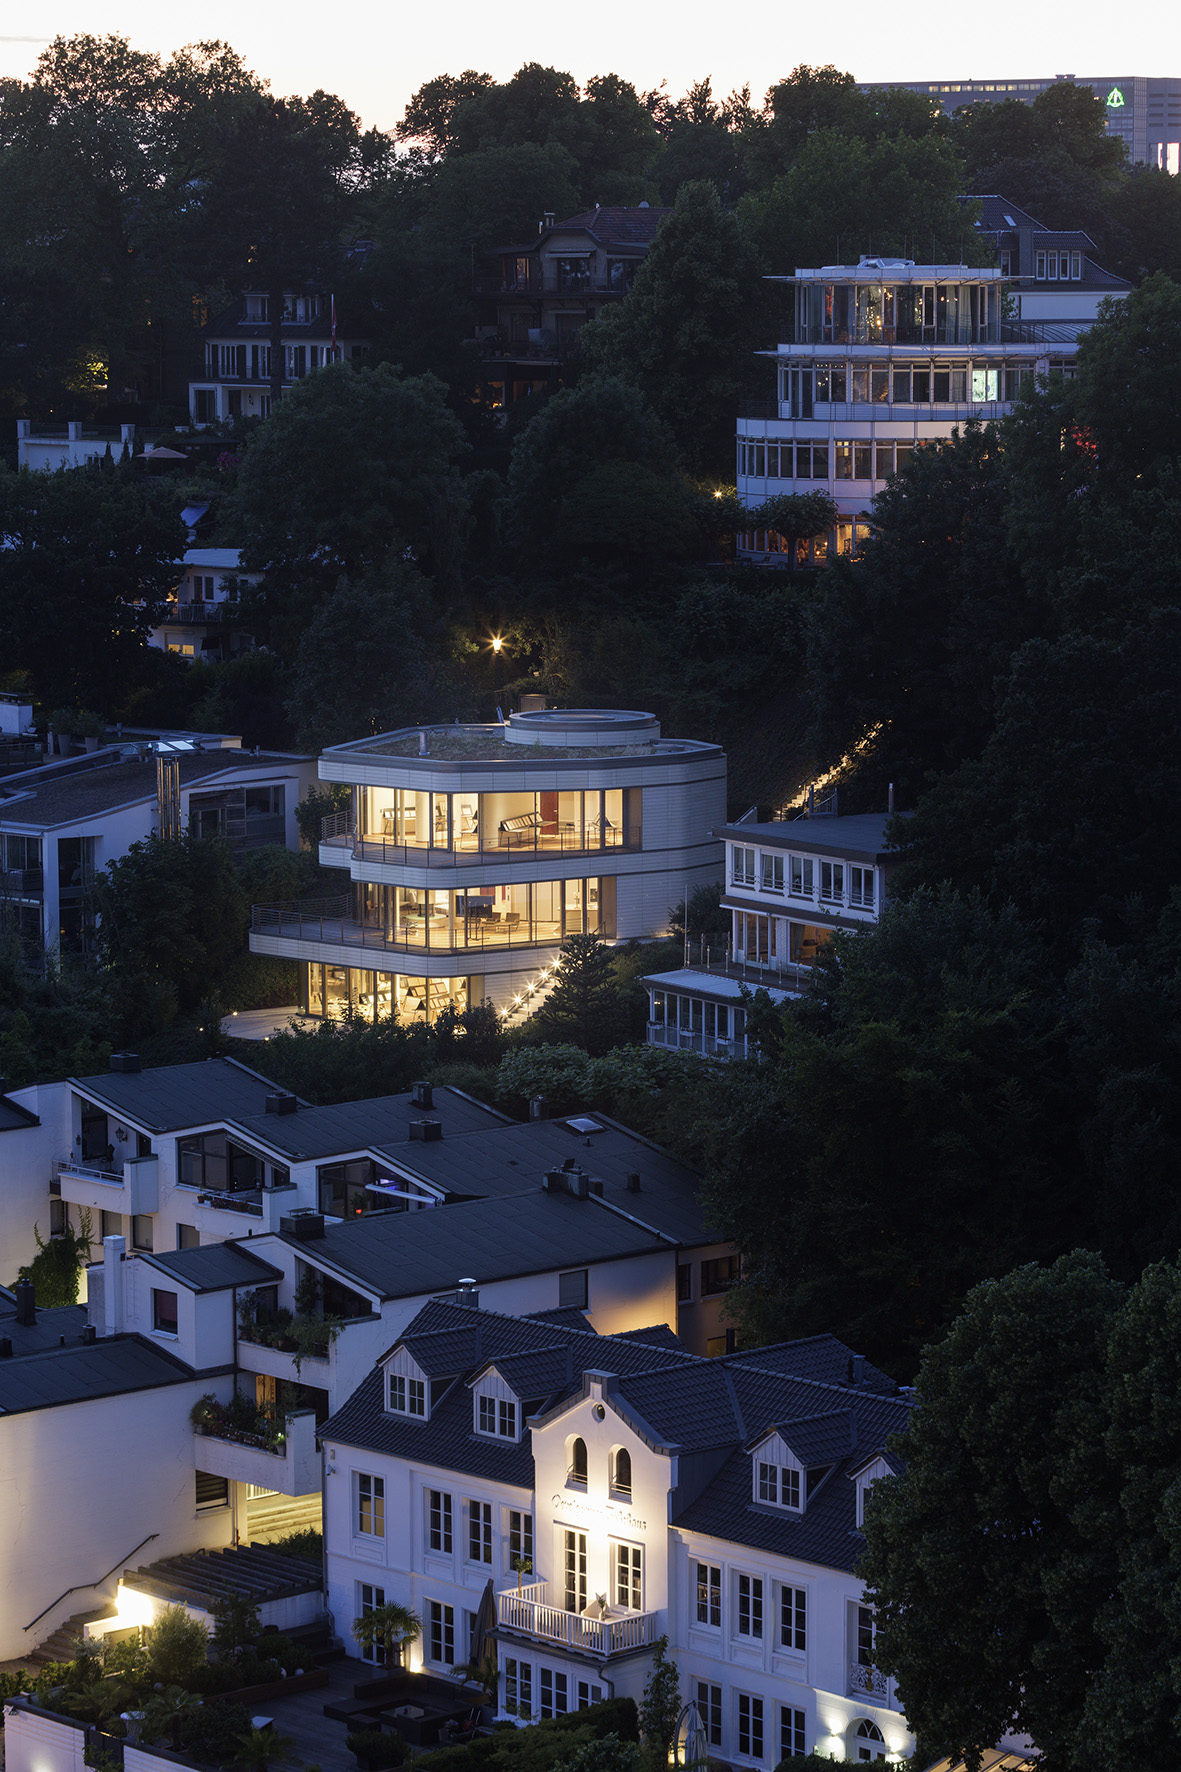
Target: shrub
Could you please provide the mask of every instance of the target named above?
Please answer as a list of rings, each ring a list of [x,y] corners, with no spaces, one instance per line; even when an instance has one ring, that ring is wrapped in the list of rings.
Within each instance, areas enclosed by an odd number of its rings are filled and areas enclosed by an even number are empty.
[[[346,1745],[359,1761],[367,1762],[377,1767],[391,1767],[403,1765],[405,1757],[405,1747],[400,1737],[378,1728],[371,1728],[348,1733],[346,1737]]]
[[[294,1672],[297,1665],[304,1665],[308,1651],[300,1648],[289,1638],[276,1632],[264,1632],[255,1643],[256,1652],[270,1662],[274,1662],[289,1674]]]
[[[205,1664],[208,1650],[208,1634],[204,1623],[191,1617],[183,1605],[166,1607],[146,1633],[150,1670],[153,1680],[165,1684],[185,1684],[195,1669]]]
[[[246,1683],[247,1675],[242,1663],[231,1661],[206,1664],[193,1670],[185,1682],[190,1690],[203,1696],[215,1696],[238,1690]]]
[[[285,1555],[300,1557],[318,1564],[323,1562],[323,1534],[315,1528],[308,1528],[288,1534],[272,1542],[270,1549]]]
[[[239,1749],[241,1737],[249,1735],[252,1726],[250,1713],[246,1706],[223,1701],[204,1705],[193,1713],[185,1717],[179,1726],[179,1736],[182,1752],[197,1759],[220,1765],[232,1761]]]

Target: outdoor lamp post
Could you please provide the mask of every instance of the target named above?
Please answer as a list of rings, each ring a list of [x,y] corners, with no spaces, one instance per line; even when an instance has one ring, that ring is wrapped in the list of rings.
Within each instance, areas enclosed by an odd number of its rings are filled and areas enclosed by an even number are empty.
[[[500,659],[503,647],[503,638],[500,634],[496,634],[491,637],[490,643],[494,660],[494,703],[499,718],[500,712]]]

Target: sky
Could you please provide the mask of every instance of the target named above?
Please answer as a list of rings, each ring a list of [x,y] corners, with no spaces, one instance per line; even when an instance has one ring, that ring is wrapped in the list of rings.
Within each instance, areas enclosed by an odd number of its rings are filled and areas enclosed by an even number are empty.
[[[136,47],[166,53],[195,37],[227,39],[280,96],[323,88],[339,95],[368,124],[387,129],[398,120],[411,93],[434,75],[474,67],[505,80],[527,59],[560,67],[580,80],[612,71],[644,90],[666,81],[674,97],[708,74],[719,95],[748,82],[756,99],[798,62],[835,63],[862,81],[1079,76],[1181,75],[1181,13],[1138,6],[1116,18],[1109,0],[1076,0],[1066,16],[1059,0],[996,0],[986,9],[939,7],[914,29],[884,0],[847,0],[839,10],[817,4],[790,9],[780,0],[745,0],[729,32],[714,5],[685,0],[676,8],[624,0],[595,0],[594,6],[570,7],[547,0],[516,0],[510,7],[474,0],[392,5],[363,0],[341,7],[300,0],[205,0],[195,14],[151,0],[27,0],[6,10],[5,22],[19,37],[0,35],[0,76],[27,77],[44,42],[61,33],[125,34]]]

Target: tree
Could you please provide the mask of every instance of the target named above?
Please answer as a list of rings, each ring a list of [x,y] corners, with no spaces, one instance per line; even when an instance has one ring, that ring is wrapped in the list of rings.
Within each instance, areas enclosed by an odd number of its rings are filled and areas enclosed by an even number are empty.
[[[760,305],[759,260],[737,217],[723,209],[716,187],[704,180],[682,186],[624,301],[582,330],[582,349],[592,368],[632,383],[671,429],[687,467],[695,473],[729,475],[733,456],[733,408],[750,377]]]
[[[400,1665],[404,1646],[416,1640],[421,1633],[421,1619],[413,1610],[397,1602],[390,1601],[371,1609],[354,1619],[351,1629],[355,1640],[365,1648],[381,1650],[384,1665],[388,1667]]]
[[[241,1650],[255,1643],[261,1631],[260,1615],[257,1604],[247,1597],[235,1594],[222,1597],[214,1602],[211,1614],[213,1620],[212,1643],[221,1655],[228,1659]]]
[[[118,996],[123,1015],[142,1028],[145,991],[163,993],[175,1006],[190,1007],[200,1000],[241,950],[248,913],[229,847],[219,839],[203,839],[190,830],[174,841],[154,836],[135,844],[95,879],[95,897],[99,912],[99,954]]]
[[[577,1046],[596,1056],[616,1044],[626,1024],[626,1009],[621,1002],[614,974],[611,951],[599,935],[590,933],[569,935],[563,943],[553,986],[545,1000],[527,1023],[529,1032],[547,1043]]]
[[[469,274],[474,254],[535,236],[541,215],[548,211],[566,215],[578,208],[577,161],[561,142],[492,144],[471,152],[451,155],[437,170],[423,229],[427,241],[466,261]]]
[[[242,1767],[245,1772],[269,1772],[269,1768],[277,1761],[287,1760],[295,1750],[295,1738],[282,1735],[269,1723],[261,1727],[255,1725],[246,1733],[242,1733],[237,1739],[238,1746],[233,1758],[234,1765]]]
[[[259,608],[281,653],[289,657],[315,608],[342,576],[358,581],[410,553],[447,586],[454,584],[465,532],[466,502],[455,463],[464,446],[461,428],[443,403],[443,386],[431,376],[406,378],[391,364],[362,369],[338,363],[301,380],[253,436],[242,463],[230,518],[242,540],[244,564],[268,574]]]
[[[185,1723],[202,1703],[201,1696],[177,1684],[170,1684],[152,1696],[144,1709],[141,1727],[142,1738],[152,1742],[166,1736],[174,1753],[180,1753],[181,1735]]]
[[[790,570],[796,570],[800,543],[826,536],[835,525],[839,514],[837,504],[825,493],[814,491],[800,494],[776,494],[748,514],[747,523],[751,529],[765,529],[778,533],[785,544]]]
[[[299,641],[290,673],[286,708],[301,746],[313,751],[357,737],[439,717],[445,708],[446,686],[437,656],[420,630],[431,625],[426,608],[426,586],[415,570],[398,561],[359,584],[342,583],[317,609]]]
[[[654,1645],[651,1667],[639,1707],[642,1757],[646,1766],[654,1772],[662,1772],[668,1761],[682,1704],[677,1664],[668,1659],[668,1636],[663,1634]]]
[[[1093,1762],[1072,1752],[1101,1648],[1094,1621],[1115,1552],[1115,1543],[1096,1542],[1085,1551],[1070,1516],[1076,1499],[1070,1480],[1082,1443],[1094,1449],[1100,1432],[1099,1350],[1121,1296],[1098,1257],[1078,1252],[1043,1270],[1029,1266],[973,1290],[947,1336],[924,1353],[918,1388],[922,1403],[906,1437],[906,1473],[875,1482],[865,1526],[867,1549],[860,1568],[877,1621],[876,1658],[898,1678],[900,1700],[923,1745],[923,1755],[978,1753],[1012,1730],[1028,1734],[1063,1772]]]
[[[168,1605],[160,1611],[146,1633],[151,1672],[154,1681],[167,1685],[180,1684],[207,1660],[208,1634],[205,1624],[191,1616],[183,1605]]]
[[[80,1208],[78,1228],[68,1223],[63,1231],[46,1241],[41,1235],[38,1224],[33,1227],[39,1253],[29,1265],[20,1269],[18,1278],[33,1282],[37,1302],[40,1307],[48,1309],[77,1303],[81,1271],[90,1262],[93,1239],[93,1218],[88,1208]]]

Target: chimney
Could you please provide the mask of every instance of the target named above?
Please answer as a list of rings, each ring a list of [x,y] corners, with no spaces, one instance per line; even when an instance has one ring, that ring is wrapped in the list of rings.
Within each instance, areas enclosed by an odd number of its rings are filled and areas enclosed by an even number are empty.
[[[109,1058],[109,1068],[110,1072],[129,1073],[138,1073],[141,1069],[140,1055],[129,1052],[121,1053],[112,1053]]]
[[[86,1343],[94,1343],[97,1339],[97,1332],[96,1327],[92,1324],[87,1324],[83,1331],[83,1341]]]
[[[424,1080],[412,1084],[412,1102],[415,1107],[428,1110],[433,1108],[433,1092],[432,1085]]]
[[[123,1266],[126,1248],[125,1238],[118,1235],[103,1237],[103,1285],[105,1334],[109,1336],[121,1333],[124,1328],[124,1275]]]
[[[567,1188],[572,1197],[579,1199],[585,1199],[589,1196],[590,1188],[589,1178],[585,1171],[578,1168],[567,1173]]]
[[[629,1172],[627,1176],[626,1183],[627,1191],[633,1193],[637,1193],[641,1191],[642,1187],[640,1174],[637,1172]]]
[[[15,1319],[17,1324],[22,1327],[33,1327],[36,1321],[35,1288],[30,1280],[21,1280],[13,1287],[16,1306]]]
[[[410,1122],[408,1129],[410,1139],[426,1142],[432,1142],[441,1140],[443,1136],[443,1129],[441,1121],[437,1117]]]
[[[458,1282],[456,1302],[462,1305],[474,1307],[478,1307],[478,1293],[474,1277],[462,1277]]]
[[[851,1354],[848,1363],[848,1387],[853,1388],[860,1388],[864,1379],[864,1356],[856,1354]]]
[[[8,1337],[4,1337],[0,1339],[0,1358],[11,1358],[13,1353],[12,1339]]]
[[[895,794],[894,783],[890,782],[888,786],[888,814],[893,817],[895,810]]]
[[[297,1112],[298,1102],[296,1096],[286,1093],[276,1092],[267,1095],[265,1099],[265,1113],[281,1116],[286,1116]]]
[[[549,1105],[547,1099],[542,1095],[537,1095],[529,1099],[529,1120],[534,1121],[546,1120],[549,1116]]]

